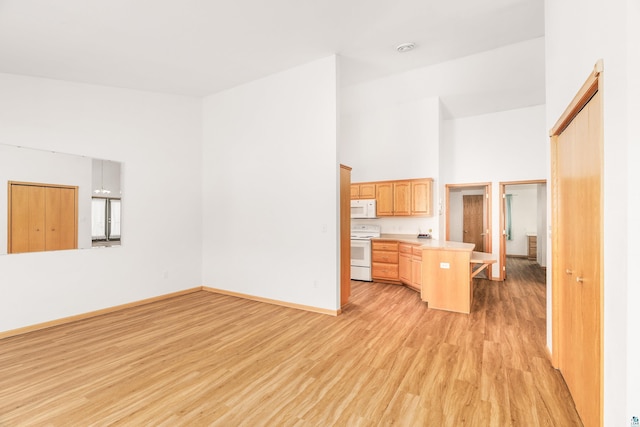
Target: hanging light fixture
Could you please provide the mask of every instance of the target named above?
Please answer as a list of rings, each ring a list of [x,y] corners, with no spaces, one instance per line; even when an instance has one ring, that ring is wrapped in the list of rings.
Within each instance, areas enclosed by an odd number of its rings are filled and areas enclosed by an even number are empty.
[[[109,194],[112,192],[111,191],[104,188],[104,160],[100,160],[101,178],[101,182],[100,189],[93,190],[95,194]]]

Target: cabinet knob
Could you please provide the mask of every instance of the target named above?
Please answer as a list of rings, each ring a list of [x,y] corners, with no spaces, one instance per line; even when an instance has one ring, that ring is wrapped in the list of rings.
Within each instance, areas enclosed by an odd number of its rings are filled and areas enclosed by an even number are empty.
[[[581,283],[585,282],[584,281],[584,278],[582,277],[576,277],[576,282]]]
[[[571,275],[572,275],[573,272],[571,271],[573,270],[567,269],[565,271],[566,274]]]

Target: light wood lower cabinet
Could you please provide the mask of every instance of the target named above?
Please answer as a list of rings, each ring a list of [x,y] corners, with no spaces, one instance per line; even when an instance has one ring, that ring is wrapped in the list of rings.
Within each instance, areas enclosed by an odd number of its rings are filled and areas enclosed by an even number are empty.
[[[421,291],[422,275],[422,250],[421,245],[417,245],[406,243],[399,243],[399,278],[402,283],[418,291]]]
[[[412,266],[411,251],[412,245],[404,243],[399,243],[399,278],[402,283],[409,285],[412,281]]]
[[[398,241],[380,241],[372,240],[372,279],[375,281],[396,283],[400,283],[399,276],[399,266]]]
[[[422,287],[422,247],[418,245],[412,246],[411,269],[412,272],[411,277],[411,283],[408,285],[420,292]]]

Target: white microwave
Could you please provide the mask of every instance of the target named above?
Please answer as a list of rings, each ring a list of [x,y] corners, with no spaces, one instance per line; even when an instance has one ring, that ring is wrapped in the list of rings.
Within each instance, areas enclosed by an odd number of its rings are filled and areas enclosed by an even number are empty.
[[[361,199],[359,200],[351,200],[351,218],[376,218],[376,199]]]

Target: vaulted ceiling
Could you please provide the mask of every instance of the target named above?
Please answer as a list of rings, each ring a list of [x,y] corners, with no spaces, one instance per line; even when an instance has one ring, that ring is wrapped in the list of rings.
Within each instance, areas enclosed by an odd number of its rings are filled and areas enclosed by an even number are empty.
[[[350,85],[419,67],[424,67],[544,36],[544,1],[538,0],[266,0],[0,0],[0,72],[193,96],[204,96],[335,53],[341,57],[341,84]],[[395,46],[405,42],[414,42],[417,47],[411,52],[398,54]]]

